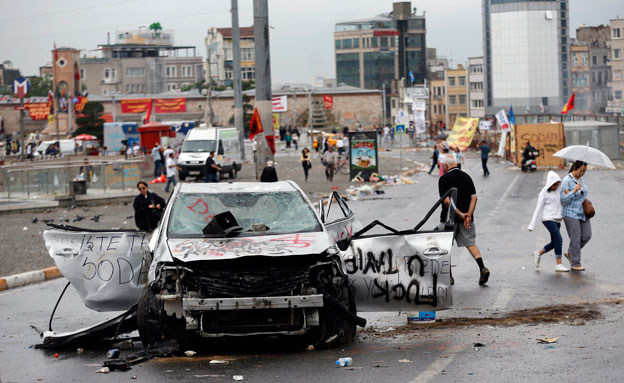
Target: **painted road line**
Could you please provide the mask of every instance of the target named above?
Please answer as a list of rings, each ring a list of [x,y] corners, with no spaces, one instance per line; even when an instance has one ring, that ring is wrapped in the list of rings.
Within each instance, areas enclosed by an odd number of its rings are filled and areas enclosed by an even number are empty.
[[[431,364],[423,371],[413,379],[409,383],[424,383],[429,382],[440,375],[443,370],[451,363],[456,355],[464,349],[460,348],[462,349],[449,351],[442,354]]]
[[[521,174],[517,174],[516,176],[509,185],[505,191],[501,196],[497,202],[494,208],[486,218],[485,222],[484,223],[488,224],[491,219],[499,214],[506,199],[513,189],[518,179],[520,178]]]
[[[509,302],[513,297],[515,293],[515,289],[508,288],[504,288],[498,295],[492,306],[495,309],[504,310]]]

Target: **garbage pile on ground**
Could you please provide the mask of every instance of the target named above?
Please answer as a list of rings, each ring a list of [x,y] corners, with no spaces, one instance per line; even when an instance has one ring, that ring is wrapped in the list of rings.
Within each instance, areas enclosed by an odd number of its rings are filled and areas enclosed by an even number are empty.
[[[403,175],[397,175],[391,176],[383,175],[381,176],[374,172],[370,177],[370,182],[379,185],[384,185],[413,184],[416,182],[411,177]],[[360,186],[350,185],[345,191],[351,200],[357,200],[363,197],[370,196],[374,194],[383,194],[384,192],[375,188],[373,185],[368,184],[364,184]],[[363,182],[355,179],[351,182]]]

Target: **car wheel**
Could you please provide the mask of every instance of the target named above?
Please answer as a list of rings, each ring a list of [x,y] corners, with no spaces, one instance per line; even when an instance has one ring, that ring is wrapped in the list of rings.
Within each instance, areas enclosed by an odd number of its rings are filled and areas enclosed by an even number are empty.
[[[154,293],[150,290],[148,290],[139,301],[137,309],[137,325],[141,341],[145,347],[155,344],[163,340],[163,336],[162,327],[160,319],[163,306],[161,301],[157,299]]]
[[[186,177],[187,177],[186,174],[182,173],[179,173],[179,177],[180,181],[185,181]]]
[[[233,163],[232,168],[229,172],[229,179],[233,179],[237,178],[237,171],[236,164],[234,164]]]

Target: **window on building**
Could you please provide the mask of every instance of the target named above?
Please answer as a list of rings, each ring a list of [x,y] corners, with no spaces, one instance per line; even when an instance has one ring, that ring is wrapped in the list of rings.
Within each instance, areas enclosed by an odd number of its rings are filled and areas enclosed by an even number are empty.
[[[603,65],[607,65],[608,63],[608,57],[607,55],[603,55]]]
[[[245,80],[255,80],[255,67],[245,67],[241,68],[242,79]]]
[[[104,71],[104,79],[108,81],[115,81],[116,79],[116,69],[114,68],[105,68]]]
[[[192,71],[192,66],[182,66],[181,69],[181,76],[184,77],[191,77],[193,76]]]
[[[453,86],[453,88],[456,84],[456,78],[454,77],[448,77],[448,82],[449,86]]]
[[[390,44],[391,47],[395,47],[395,43],[396,39],[395,37],[391,37],[389,38]]]
[[[482,91],[483,89],[483,83],[481,82],[471,82],[470,85],[470,89],[473,91]]]
[[[391,104],[392,104],[392,108],[395,109],[396,107],[396,100],[394,99],[392,99]]]
[[[130,68],[126,68],[125,73],[126,77],[143,77],[145,74],[145,69],[143,68],[134,68],[128,67]]]
[[[562,38],[561,36],[561,44],[563,45],[567,44],[567,39],[564,35]]]
[[[592,83],[596,83],[596,72],[592,72],[592,77],[591,75],[592,79]]]
[[[336,56],[336,74],[338,83],[344,83],[348,85],[359,87],[361,86],[360,81],[360,53],[338,53]]]
[[[612,34],[613,38],[620,38],[620,29],[618,28],[613,28],[612,30]]]
[[[459,105],[466,105],[466,95],[459,95]]]
[[[85,80],[86,78],[86,73],[84,68],[81,68],[79,74],[80,72],[80,78],[81,80]]]
[[[588,66],[588,53],[584,52],[582,54],[582,66]]]
[[[422,35],[419,35],[415,36],[409,36],[405,37],[405,43],[407,47],[411,47],[422,48],[422,45],[423,39]]]
[[[254,61],[254,54],[255,56],[254,48],[245,48],[241,49],[241,60],[246,61]]]
[[[471,105],[472,103],[472,108],[483,108],[484,106],[484,101],[482,100],[478,99],[476,100],[472,100]]]
[[[459,86],[465,86],[466,84],[466,78],[463,76],[459,76],[461,77],[458,77]]]
[[[476,64],[478,65],[473,65],[470,67],[471,73],[482,73],[483,71],[483,66],[480,64]]]
[[[173,78],[171,77],[176,77],[176,67],[174,66],[167,66],[166,69],[166,77]]]
[[[621,50],[619,49],[614,49],[613,51],[614,59],[620,59],[621,57]]]
[[[341,49],[341,40],[335,40],[335,48],[338,49],[336,50]]]
[[[598,85],[601,85],[602,83],[602,72],[598,72]]]
[[[371,40],[371,47],[375,48],[378,47],[378,38],[376,37],[372,37]]]
[[[174,83],[168,83],[167,86],[167,91],[173,91],[177,89],[177,85]]]
[[[450,95],[449,98],[449,104],[452,105],[456,105],[457,103],[456,96],[454,95]]]
[[[342,41],[342,45],[343,49],[352,49],[352,39],[343,39]]]
[[[572,66],[578,66],[578,55],[577,53],[573,53],[572,56]]]
[[[380,37],[380,47],[385,48],[389,47],[388,46],[388,37],[384,36]]]
[[[359,48],[359,40],[358,38],[354,38],[353,41],[353,48]]]
[[[614,98],[618,100],[622,100],[622,91],[615,91],[614,94]]]
[[[592,65],[597,65],[597,56],[593,55],[592,58]]]
[[[442,104],[442,112],[440,112],[445,114],[446,112],[446,105],[444,104]]]
[[[604,74],[604,80],[606,84],[609,80],[609,71],[605,71]]]
[[[435,103],[433,106],[433,113],[435,114],[439,113],[437,111],[437,106]]]
[[[572,75],[572,86],[577,88],[584,87],[589,87],[589,74],[586,72],[573,72]]]

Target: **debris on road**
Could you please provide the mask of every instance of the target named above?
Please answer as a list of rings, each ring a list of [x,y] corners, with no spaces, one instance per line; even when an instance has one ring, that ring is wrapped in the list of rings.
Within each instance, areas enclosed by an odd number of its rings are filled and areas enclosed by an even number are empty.
[[[84,351],[84,349],[82,348],[77,348],[76,352],[79,354],[83,353]]]
[[[545,338],[537,339],[537,340],[539,344],[548,344],[557,342],[560,338],[561,337],[547,337],[549,338]]]
[[[234,381],[243,381],[244,379],[245,378],[241,375],[235,375],[232,377]]]
[[[183,353],[188,357],[192,357],[196,355],[197,353],[197,352],[190,350],[186,351]]]
[[[134,349],[134,343],[132,339],[129,339],[113,344],[113,347],[118,349],[121,350],[130,350]]]
[[[306,351],[314,351],[314,349],[315,349],[313,345],[309,345],[306,347]]]
[[[351,357],[343,357],[341,358],[340,358],[335,362],[337,366],[342,367],[352,366],[353,360]]]
[[[397,361],[400,363],[411,363],[412,361],[408,359],[402,359]]]
[[[112,349],[107,352],[107,357],[110,359],[114,359],[119,357],[120,353],[119,349]]]
[[[215,360],[217,359],[209,361],[209,364],[214,365],[228,365],[229,363],[229,361],[227,360]]]
[[[104,361],[103,365],[104,367],[109,368],[110,371],[127,371],[131,369],[130,364],[127,360],[123,359],[116,359],[112,360]]]
[[[107,367],[103,367],[103,368],[96,370],[95,373],[109,373],[110,371],[111,370]]]

